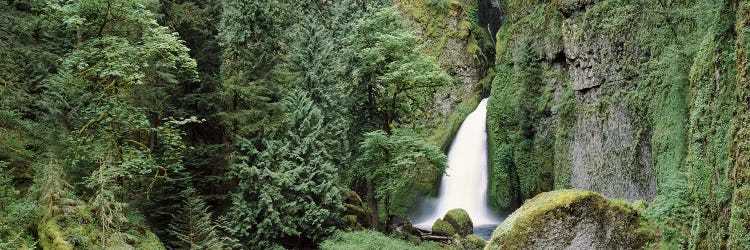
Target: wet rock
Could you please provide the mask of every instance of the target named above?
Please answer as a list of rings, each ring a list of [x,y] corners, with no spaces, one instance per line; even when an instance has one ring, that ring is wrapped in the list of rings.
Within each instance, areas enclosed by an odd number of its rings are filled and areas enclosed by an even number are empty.
[[[473,233],[473,224],[468,214],[465,210],[461,209],[454,209],[447,212],[445,216],[441,219],[439,219],[434,223],[432,228],[433,234],[443,236],[452,236],[457,234],[461,237],[464,237]]]
[[[487,243],[486,241],[479,236],[474,234],[470,234],[472,235],[467,236],[466,240],[463,243],[464,250],[465,249],[469,250],[478,249],[484,249]]]
[[[469,235],[473,233],[473,224],[468,214],[465,210],[461,209],[454,209],[447,212],[443,219],[445,221],[451,224],[456,231],[456,233],[463,237]]]
[[[457,233],[456,232],[455,228],[449,223],[448,222],[441,219],[439,219],[433,224],[432,228],[432,232],[434,235],[443,236],[452,236]]]
[[[642,219],[639,213],[630,203],[623,201],[611,201],[597,193],[581,190],[560,190],[542,193],[527,201],[496,229],[486,249],[641,249],[652,238],[652,234],[640,227]]]

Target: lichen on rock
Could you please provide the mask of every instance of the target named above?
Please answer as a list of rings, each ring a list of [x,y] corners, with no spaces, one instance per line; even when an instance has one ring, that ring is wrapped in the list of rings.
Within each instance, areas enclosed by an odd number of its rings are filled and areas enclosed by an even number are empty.
[[[507,218],[495,231],[486,249],[638,249],[645,246],[653,236],[649,231],[642,228],[643,220],[638,211],[629,203],[625,201],[612,201],[595,192],[582,190],[559,190],[542,193],[531,199]]]

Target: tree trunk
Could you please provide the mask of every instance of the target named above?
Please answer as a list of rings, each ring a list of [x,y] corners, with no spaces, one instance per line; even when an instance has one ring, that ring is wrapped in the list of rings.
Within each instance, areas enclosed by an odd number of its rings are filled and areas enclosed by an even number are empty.
[[[371,224],[372,228],[377,229],[379,225],[378,220],[378,202],[376,198],[375,198],[373,185],[371,181],[367,181],[368,197],[368,204],[370,208],[370,216]]]
[[[390,209],[390,199],[386,198],[384,200],[384,209],[386,217],[386,221],[384,225],[384,229],[386,233],[391,233],[393,230],[393,220]]]

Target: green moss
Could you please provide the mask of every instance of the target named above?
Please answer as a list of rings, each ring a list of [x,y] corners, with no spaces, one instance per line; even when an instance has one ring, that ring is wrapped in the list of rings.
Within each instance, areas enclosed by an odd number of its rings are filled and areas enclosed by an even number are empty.
[[[143,249],[165,249],[159,238],[143,226],[143,222],[137,219],[134,213],[129,214],[131,219],[115,231],[102,234],[101,228],[94,216],[92,207],[74,197],[66,197],[55,201],[45,208],[44,216],[37,227],[40,245],[45,249]]]
[[[594,0],[559,0],[557,3],[556,8],[560,10],[561,12],[569,14],[573,14],[577,12],[585,11],[585,6],[590,5],[592,5],[598,1]]]
[[[478,250],[482,249],[486,246],[487,242],[479,236],[474,234],[472,234],[467,236],[466,241],[467,241],[464,245],[465,249],[468,250]]]
[[[320,249],[327,250],[339,250],[362,249],[396,250],[409,249],[438,249],[439,247],[436,243],[430,242],[418,242],[421,244],[415,244],[402,240],[386,236],[379,232],[375,231],[358,231],[346,232],[340,231],[320,245]]]
[[[454,228],[452,224],[442,219],[437,219],[434,224],[433,223],[432,230],[433,234],[443,236],[452,236],[456,234],[457,234],[457,232],[455,228]]]
[[[733,190],[730,203],[729,235],[727,245],[729,249],[739,249],[750,245],[750,127],[746,126],[750,121],[750,113],[744,105],[736,107],[736,112],[739,116],[739,122],[735,124],[733,139],[732,156],[734,160],[734,174],[731,180],[730,185]],[[750,49],[750,1],[741,1],[737,10],[737,15],[734,30],[737,35],[736,47],[737,87],[737,99],[743,103],[747,103],[750,98],[750,57],[748,53]]]
[[[457,132],[466,117],[475,109],[479,102],[478,97],[471,97],[461,102],[454,108],[452,113],[442,122],[438,123],[436,128],[430,130],[427,141],[431,142],[445,151],[449,147],[453,137]]]
[[[453,209],[448,211],[442,220],[451,224],[455,230],[456,233],[462,236],[466,236],[473,233],[473,224],[468,214],[465,210],[461,209]]]
[[[71,250],[73,249],[71,245],[64,239],[64,235],[61,229],[54,220],[47,218],[49,219],[43,219],[38,226],[39,243],[43,249],[64,250],[70,249]]]
[[[467,42],[466,51],[476,59],[483,57],[483,50],[480,46],[480,44],[490,39],[481,35],[482,33],[474,32],[480,29],[467,13],[471,13],[476,11],[475,3],[471,4],[464,3],[454,0],[414,0],[410,1],[397,1],[399,9],[413,19],[418,26],[423,30],[426,40],[431,41],[431,46],[428,46],[429,54],[438,57],[442,54],[445,43],[448,39],[454,39]],[[489,48],[487,45],[483,48]]]
[[[614,242],[607,241],[608,246],[613,246],[636,249],[652,237],[647,231],[638,231],[641,225],[638,213],[628,202],[612,202],[599,194],[590,191],[580,190],[558,190],[556,191],[542,193],[533,198],[526,201],[523,206],[510,215],[494,232],[491,240],[487,249],[525,249],[531,247],[536,240],[545,237],[545,232],[552,230],[558,230],[563,233],[575,234],[566,226],[573,226],[565,223],[575,224],[585,219],[611,227],[605,230],[611,230],[612,235],[608,235]],[[559,228],[545,228],[554,221],[559,224]],[[555,244],[564,244],[564,242],[555,242]]]
[[[570,140],[567,136],[574,123],[575,95],[568,85],[569,79],[565,71],[560,71],[554,64],[562,50],[562,25],[563,15],[550,4],[536,4],[532,1],[526,2],[509,1],[505,3],[507,8],[512,9],[523,6],[524,11],[510,14],[513,18],[507,19],[497,34],[495,78],[492,83],[491,97],[488,108],[488,129],[491,171],[489,200],[491,205],[497,209],[508,210],[520,204],[522,200],[538,193],[569,185],[569,162],[565,158]],[[552,110],[557,110],[560,118],[555,125]],[[553,100],[559,91],[560,100]]]
[[[572,188],[572,180],[569,154],[572,137],[570,134],[575,125],[576,115],[576,97],[572,88],[570,88],[569,79],[566,79],[560,94],[560,99],[554,108],[559,115],[559,121],[555,132],[554,153],[554,185],[555,189]]]
[[[627,154],[601,157],[616,157],[624,163],[618,169],[635,170],[651,167],[656,176],[658,196],[643,212],[654,222],[650,225],[662,236],[656,247],[712,249],[747,241],[747,214],[740,190],[749,182],[743,174],[748,165],[749,137],[744,125],[750,123],[744,103],[749,103],[746,51],[749,47],[748,2],[705,1],[701,2],[679,1],[655,5],[646,1],[600,0],[523,1],[510,0],[502,2],[506,14],[505,23],[497,35],[495,79],[488,109],[488,131],[490,138],[490,201],[494,207],[505,208],[530,196],[542,183],[534,170],[546,171],[552,156],[554,188],[571,187],[570,159],[571,131],[575,130],[577,115],[604,114],[615,105],[624,106],[636,129],[633,138],[633,146]],[[573,30],[566,35],[572,45],[582,43],[613,42],[615,49],[603,49],[589,54],[598,60],[594,69],[616,68],[623,77],[621,81],[605,81],[598,89],[595,104],[578,105],[575,92],[566,86],[569,82],[565,66],[577,58],[554,58],[549,55],[561,55],[562,20]],[[550,110],[558,121],[554,136],[538,134],[549,119],[538,112],[548,106],[550,86],[556,86],[559,96]],[[562,77],[547,69],[553,62],[562,64]],[[532,123],[533,140],[518,132]],[[636,182],[651,184],[649,176],[631,176]],[[604,171],[596,173],[610,177],[614,173]],[[608,187],[605,177],[598,186]]]
[[[151,250],[158,250],[165,249],[165,247],[156,235],[149,231],[147,231],[144,235],[138,238],[136,244],[132,245],[136,249]]]

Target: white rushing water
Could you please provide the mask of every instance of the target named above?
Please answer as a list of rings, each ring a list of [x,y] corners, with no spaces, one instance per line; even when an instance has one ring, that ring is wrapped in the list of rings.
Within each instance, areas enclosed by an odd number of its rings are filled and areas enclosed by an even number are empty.
[[[453,140],[448,156],[449,167],[442,179],[440,191],[437,200],[426,202],[422,210],[423,214],[416,218],[414,225],[419,228],[430,229],[436,220],[443,217],[450,209],[461,208],[466,210],[473,222],[475,228],[484,228],[497,225],[503,220],[493,213],[487,204],[488,169],[487,167],[488,161],[486,123],[486,113],[487,99],[483,99],[475,110],[465,119]]]

